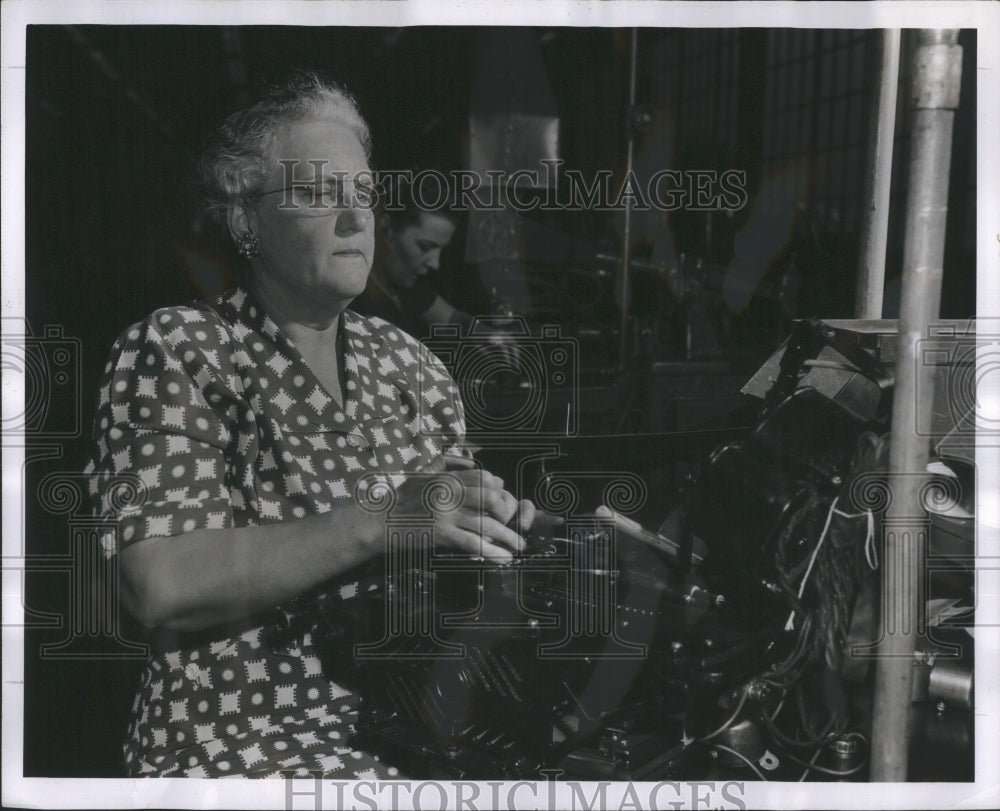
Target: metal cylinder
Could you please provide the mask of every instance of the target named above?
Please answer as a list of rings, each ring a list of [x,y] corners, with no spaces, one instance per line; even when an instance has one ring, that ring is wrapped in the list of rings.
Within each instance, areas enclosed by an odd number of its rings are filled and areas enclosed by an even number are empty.
[[[864,203],[865,214],[862,225],[855,307],[855,317],[863,319],[880,319],[882,315],[890,191],[899,65],[900,29],[884,29],[879,39],[879,64],[876,80],[877,84],[870,124]]]
[[[946,660],[938,660],[931,669],[928,682],[928,697],[943,700],[946,704],[965,709],[971,709],[973,702],[973,672],[969,665],[954,661]]]
[[[631,195],[626,195],[625,202],[622,259],[619,291],[621,308],[619,340],[619,369],[625,369],[628,365],[628,333],[630,318],[631,279],[630,281],[632,200]],[[634,160],[635,133],[632,118],[636,102],[637,60],[638,38],[637,28],[631,28],[630,36],[629,97],[628,101],[627,128],[626,182],[631,182]]]
[[[909,711],[915,662],[914,654],[923,619],[922,587],[925,570],[927,519],[920,497],[929,456],[929,425],[918,425],[918,418],[929,420],[930,409],[917,409],[917,402],[930,402],[933,395],[933,366],[919,364],[920,341],[927,333],[928,324],[939,314],[953,120],[958,101],[961,69],[961,49],[957,44],[957,31],[921,30],[915,56],[912,105],[913,113],[898,346],[890,450],[890,482],[893,497],[887,511],[882,578],[882,623],[876,668],[871,777],[873,781],[906,781],[912,719]]]
[[[856,736],[845,736],[836,739],[829,744],[824,753],[823,763],[826,767],[833,770],[844,774],[843,779],[848,779],[849,775],[854,773],[862,763],[865,754]]]
[[[719,758],[721,764],[731,767],[743,767],[745,763],[739,755],[743,757],[752,762],[758,761],[767,751],[763,736],[758,726],[750,718],[745,718],[728,727],[720,736],[720,742],[740,754],[735,755],[721,750]]]

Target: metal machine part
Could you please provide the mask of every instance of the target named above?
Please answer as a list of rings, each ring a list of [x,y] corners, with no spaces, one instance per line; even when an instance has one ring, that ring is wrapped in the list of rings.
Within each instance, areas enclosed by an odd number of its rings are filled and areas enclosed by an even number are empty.
[[[931,668],[929,675],[927,690],[928,696],[931,700],[943,701],[947,705],[969,710],[973,708],[974,692],[973,670],[969,664],[958,661],[939,659]]]
[[[805,324],[796,361],[787,352],[754,427],[712,451],[679,510],[657,533],[607,507],[568,517],[561,537],[534,539],[529,551],[504,568],[437,553],[423,528],[398,526],[412,565],[389,567],[350,611],[328,604],[324,628],[338,678],[354,681],[366,699],[358,728],[372,749],[382,750],[407,773],[470,778],[532,778],[551,768],[581,779],[660,779],[753,774],[756,779],[861,779],[868,768],[871,670],[857,667],[849,652],[872,636],[853,636],[852,618],[878,615],[870,601],[878,563],[878,505],[859,503],[854,487],[884,472],[887,418],[881,395],[868,399],[841,394],[845,386],[870,384],[884,391],[884,370],[873,354],[865,359],[847,350],[852,374],[833,394],[791,385],[822,367],[810,365],[836,337],[820,326]],[[941,655],[927,674],[927,692],[914,706],[931,712],[920,721],[915,747],[933,761],[942,740],[964,741],[953,757],[959,776],[971,758],[971,657],[957,661]]]

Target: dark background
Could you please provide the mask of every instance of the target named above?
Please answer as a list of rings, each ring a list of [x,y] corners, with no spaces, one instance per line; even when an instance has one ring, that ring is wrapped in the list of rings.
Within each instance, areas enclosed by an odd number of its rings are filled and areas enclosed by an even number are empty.
[[[120,746],[141,660],[124,655],[139,637],[123,620],[116,639],[80,624],[77,608],[105,598],[80,572],[86,544],[85,508],[59,512],[39,494],[47,476],[81,470],[86,460],[94,394],[107,351],[121,331],[156,308],[219,292],[233,277],[236,257],[218,229],[199,216],[192,188],[192,167],[209,126],[253,98],[261,81],[278,77],[291,66],[321,69],[353,90],[373,130],[375,167],[463,166],[479,47],[498,30],[422,27],[405,29],[163,26],[29,26],[27,35],[26,166],[26,317],[34,337],[56,325],[75,356],[71,385],[62,388],[46,378],[35,383],[49,392],[44,417],[26,442],[26,553],[40,564],[26,572],[27,635],[24,769],[27,776],[119,776]],[[637,100],[651,109],[654,123],[638,137],[637,166],[737,167],[746,171],[751,204],[708,239],[703,218],[681,212],[670,223],[674,249],[724,260],[760,198],[794,213],[769,262],[805,265],[819,287],[798,315],[851,316],[875,33],[868,31],[646,29],[639,33]],[[560,157],[585,173],[608,167],[620,175],[625,163],[629,33],[623,29],[535,29],[518,32],[518,42],[540,60],[560,127]],[[970,317],[975,303],[975,31],[965,31],[962,100],[955,127],[942,317]],[[891,283],[900,273],[908,143],[908,63],[914,36],[904,31],[887,275]],[[620,221],[594,212],[578,212],[557,224],[567,234],[620,253]],[[460,233],[441,278],[444,286],[466,273]],[[655,254],[657,235],[637,222],[634,252]],[[774,179],[786,172],[798,177],[785,196]]]

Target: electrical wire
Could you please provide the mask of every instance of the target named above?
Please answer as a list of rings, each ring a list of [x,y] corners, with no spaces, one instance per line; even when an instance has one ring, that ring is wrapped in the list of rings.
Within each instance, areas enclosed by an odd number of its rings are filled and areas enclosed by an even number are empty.
[[[828,534],[834,512],[836,511],[836,505],[839,497],[835,497],[831,502],[824,525],[819,538],[810,557],[806,571],[801,580],[796,597],[801,601],[806,585],[815,563],[821,548]],[[794,619],[796,611],[793,610],[786,621],[785,630],[793,630],[794,626]]]
[[[744,687],[742,695],[735,709],[726,721],[713,731],[702,737],[697,739],[700,742],[705,742],[725,731],[735,720],[741,711],[747,699],[749,691],[749,687]]]
[[[838,720],[836,716],[832,716],[819,734],[813,736],[808,740],[801,740],[790,737],[780,730],[766,714],[762,714],[765,725],[776,742],[780,745],[787,748],[812,748],[824,745],[840,735],[843,719],[840,719],[840,725],[836,725]]]
[[[773,686],[786,689],[790,687],[802,677],[807,664],[808,648],[810,639],[809,634],[813,624],[813,618],[811,614],[806,614],[797,636],[795,646],[782,662],[778,664],[768,673],[762,676],[761,680]]]
[[[782,696],[777,706],[770,716],[770,720],[774,722],[781,711],[784,705],[787,694],[787,690],[782,692]]]
[[[768,778],[760,770],[754,763],[741,753],[729,747],[719,744],[714,744],[712,748],[734,755],[740,759],[750,767],[762,781],[769,782]]]
[[[788,617],[785,627],[786,648],[783,658],[758,678],[763,682],[782,691],[777,705],[770,711],[759,707],[759,716],[778,752],[805,769],[798,781],[806,780],[811,772],[843,779],[864,769],[868,757],[856,767],[842,770],[819,765],[817,761],[833,740],[858,738],[867,746],[867,740],[859,733],[844,734],[848,721],[845,713],[833,711],[818,695],[821,688],[818,678],[824,669],[837,674],[847,641],[853,600],[862,579],[878,566],[874,515],[871,509],[856,513],[838,508],[846,489],[835,496],[822,495],[811,487],[790,511],[777,536],[774,550],[774,579],[785,598]],[[867,433],[858,439],[847,479],[879,466],[886,445],[881,438]],[[855,523],[833,523],[834,515]],[[782,726],[787,732],[778,727],[777,720],[784,709]],[[790,703],[794,711],[790,719],[787,707]],[[864,530],[856,523],[865,518]]]
[[[819,757],[822,752],[822,748],[818,748],[814,753],[812,757],[809,762],[809,765],[812,766]],[[797,782],[803,782],[809,774],[811,770],[807,766],[804,770]]]
[[[868,761],[864,760],[856,766],[846,770],[840,770],[832,769],[820,766],[811,761],[805,761],[794,756],[786,752],[785,756],[794,763],[804,767],[809,770],[818,772],[825,775],[840,777],[848,776],[860,772],[867,764]]]

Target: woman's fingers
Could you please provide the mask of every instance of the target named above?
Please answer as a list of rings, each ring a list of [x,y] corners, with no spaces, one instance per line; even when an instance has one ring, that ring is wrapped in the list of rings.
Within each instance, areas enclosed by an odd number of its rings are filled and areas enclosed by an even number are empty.
[[[517,505],[519,513],[517,525],[522,533],[527,532],[531,529],[534,523],[536,515],[536,509],[533,503],[527,499],[522,499]]]
[[[499,560],[510,560],[511,552],[519,553],[525,549],[526,543],[519,532],[527,533],[544,514],[528,499],[519,501],[505,488],[503,479],[480,467],[473,458],[445,454],[433,460],[422,473],[440,473],[458,483],[463,490],[459,508],[438,514],[439,538],[445,545],[473,554]]]
[[[469,457],[456,455],[451,453],[445,453],[435,459],[434,462],[440,461],[443,470],[455,471],[468,470],[476,468],[477,464],[475,460]]]
[[[474,460],[468,460],[460,459],[458,463],[448,462],[448,470],[465,483],[472,485],[478,485],[486,489],[501,491],[505,488],[503,479],[482,468],[476,467]]]
[[[496,519],[502,524],[508,524],[517,512],[518,503],[514,496],[506,491],[498,491],[490,489],[486,489],[479,492],[480,503],[484,512]],[[474,497],[470,501],[470,506],[476,502]]]
[[[485,537],[477,532],[456,527],[452,527],[446,538],[450,547],[464,552],[473,557],[480,557],[498,563],[509,563],[513,558],[511,552],[496,543],[490,538]]]
[[[456,526],[479,534],[494,544],[498,544],[514,552],[520,552],[525,548],[526,544],[523,538],[513,529],[501,523],[494,517],[471,514],[459,515],[456,521]]]

